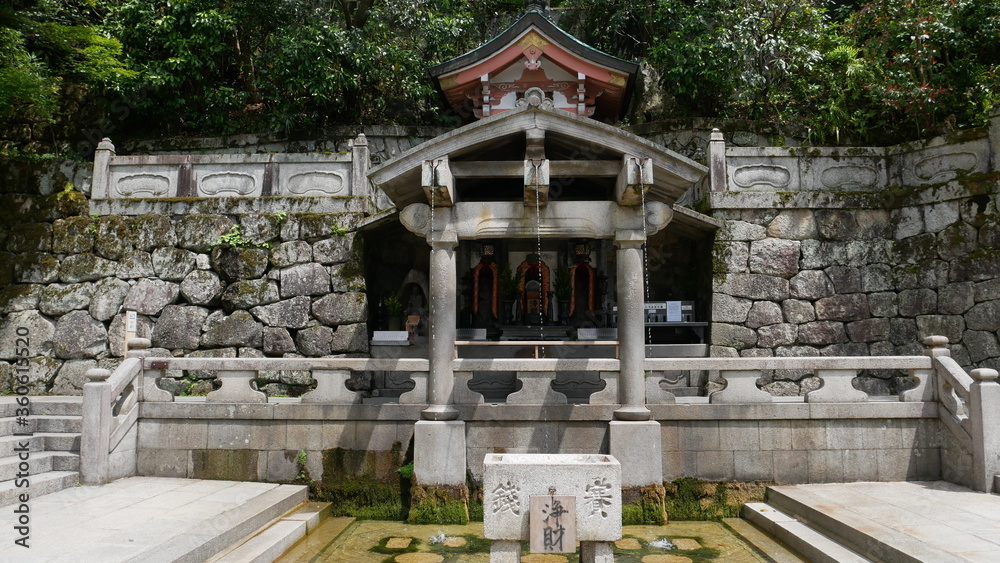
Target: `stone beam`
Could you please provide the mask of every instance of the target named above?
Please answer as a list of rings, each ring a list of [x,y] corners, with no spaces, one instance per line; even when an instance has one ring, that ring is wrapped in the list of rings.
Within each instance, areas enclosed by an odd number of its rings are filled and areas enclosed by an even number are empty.
[[[653,159],[627,155],[623,155],[621,168],[616,182],[615,191],[615,200],[621,205],[641,205],[645,192],[653,183]]]
[[[536,217],[535,209],[526,207],[522,202],[457,202],[453,208],[435,209],[433,214],[434,232],[455,229],[458,239],[525,238],[564,238],[571,237],[611,239],[618,230],[627,229],[651,235],[663,229],[673,218],[673,209],[661,202],[646,202],[644,219],[641,206],[622,206],[610,201],[556,201],[548,203]],[[400,214],[400,220],[410,231],[425,237],[431,231],[432,211],[427,204],[410,204]]]
[[[449,163],[449,159],[447,155],[437,159],[423,161],[421,171],[421,184],[428,202],[432,202],[435,206],[450,207],[457,201],[454,178]]]
[[[456,178],[512,178],[521,177],[524,173],[525,166],[523,161],[450,161],[451,174]],[[549,167],[550,177],[574,177],[581,178],[614,177],[619,175],[621,168],[621,162],[608,160],[549,160]]]

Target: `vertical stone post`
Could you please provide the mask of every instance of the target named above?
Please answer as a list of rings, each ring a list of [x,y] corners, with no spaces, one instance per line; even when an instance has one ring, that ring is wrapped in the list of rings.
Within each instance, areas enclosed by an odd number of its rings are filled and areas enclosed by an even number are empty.
[[[991,147],[991,154],[992,162],[991,171],[996,172],[1000,171],[1000,107],[995,106],[990,116],[989,127],[989,140]]]
[[[421,412],[424,420],[455,420],[459,414],[452,405],[454,384],[453,361],[455,357],[455,348],[457,317],[456,274],[456,261],[455,250],[458,244],[457,233],[453,230],[431,231],[427,238],[431,247],[429,281],[430,287],[429,318],[429,346],[428,407]]]
[[[91,195],[93,199],[102,199],[111,197],[110,188],[110,160],[115,154],[115,148],[110,139],[104,137],[95,150],[94,159]]]
[[[724,138],[722,132],[716,128],[711,133],[709,142],[708,155],[710,175],[710,190],[713,192],[725,192],[727,189],[727,175],[726,150]]]
[[[619,407],[614,414],[617,420],[640,421],[650,420],[650,412],[645,405],[645,384],[644,373],[645,345],[644,278],[642,248],[645,238],[644,231],[631,229],[618,229],[615,236],[617,271],[617,284],[618,330],[620,365],[619,380]]]
[[[351,143],[352,149],[352,173],[350,195],[367,198],[370,192],[369,187],[368,173],[370,165],[370,152],[366,136],[362,133],[357,136]]]
[[[974,381],[970,388],[969,415],[973,445],[973,480],[974,488],[982,492],[993,492],[995,476],[1000,475],[1000,404],[1000,386],[997,382],[998,372],[992,369],[976,369],[971,371],[971,376]]]
[[[84,385],[83,392],[80,458],[80,475],[82,484],[99,485],[107,483],[109,478],[109,453],[112,416],[111,411],[111,388],[108,379],[111,375],[111,371],[104,369],[90,369],[85,374],[89,381]]]

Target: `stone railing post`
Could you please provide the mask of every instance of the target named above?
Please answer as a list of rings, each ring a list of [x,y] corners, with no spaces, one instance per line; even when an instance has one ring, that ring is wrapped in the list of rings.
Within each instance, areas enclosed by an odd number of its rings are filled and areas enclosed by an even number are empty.
[[[708,154],[710,177],[710,188],[711,192],[725,192],[727,189],[727,173],[726,150],[724,138],[722,133],[717,127],[711,133],[709,143]]]
[[[81,483],[89,485],[99,485],[108,482],[109,470],[109,452],[112,417],[111,408],[111,387],[108,379],[112,372],[106,369],[90,369],[85,374],[89,381],[84,386],[83,391],[80,466]]]
[[[974,381],[970,387],[969,415],[973,445],[973,483],[975,489],[984,492],[993,492],[993,488],[995,476],[1000,475],[1000,386],[997,382],[998,372],[992,369],[974,369],[970,375]]]
[[[351,142],[352,152],[352,164],[351,195],[366,197],[370,194],[368,175],[370,163],[370,151],[367,139],[365,135],[361,133]]]
[[[98,145],[95,151],[94,159],[91,194],[93,199],[102,199],[111,197],[110,190],[110,159],[115,156],[115,147],[108,138],[104,138]]]
[[[990,116],[989,127],[989,139],[991,147],[992,159],[992,172],[1000,171],[1000,107],[994,106]]]
[[[645,241],[644,232],[636,230],[617,230],[615,237],[617,272],[617,295],[620,368],[618,385],[620,406],[613,415],[619,420],[642,421],[649,420],[651,414],[645,404],[645,342],[644,279],[642,245]]]

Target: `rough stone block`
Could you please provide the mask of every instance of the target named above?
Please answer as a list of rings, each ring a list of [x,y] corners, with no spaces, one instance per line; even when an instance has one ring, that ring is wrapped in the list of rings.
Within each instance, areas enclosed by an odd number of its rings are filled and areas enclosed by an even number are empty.
[[[767,236],[766,228],[762,226],[744,221],[736,220],[727,220],[718,232],[717,239],[721,241],[750,241],[761,240]]]
[[[115,272],[115,276],[122,279],[135,279],[155,276],[151,256],[148,252],[132,250],[127,252],[118,263]]]
[[[884,341],[888,336],[890,325],[889,319],[883,318],[870,318],[846,324],[847,333],[852,342],[871,342]]]
[[[782,322],[783,316],[781,307],[776,303],[768,301],[757,301],[750,309],[746,321],[746,326],[753,329],[756,329],[766,325],[773,325]]]
[[[995,331],[1000,330],[1000,301],[990,301],[977,304],[968,311],[964,317],[968,330],[974,330]]]
[[[797,337],[797,341],[801,344],[818,345],[825,345],[834,344],[846,341],[846,335],[844,324],[840,322],[828,321],[817,321],[806,323],[799,326]]]
[[[330,276],[328,270],[319,264],[312,263],[297,264],[281,270],[280,279],[281,286],[280,291],[282,298],[310,295],[322,295],[329,292],[330,284]]]
[[[979,282],[993,279],[1000,270],[1000,249],[996,250],[983,250],[972,255],[964,256],[951,262],[951,271],[948,278],[952,281],[970,281]]]
[[[114,276],[118,265],[112,261],[88,253],[68,256],[59,265],[59,279],[66,283],[76,283],[86,281],[95,281],[102,278]]]
[[[229,233],[234,224],[232,220],[224,216],[218,215],[199,214],[195,215],[186,215],[180,218],[176,225],[177,245],[181,248],[197,252],[208,252],[213,247],[218,245],[222,236]]]
[[[174,303],[180,294],[178,284],[160,280],[148,279],[140,279],[129,291],[125,299],[124,306],[125,310],[132,311],[145,315],[158,315],[166,305]]]
[[[315,326],[299,330],[296,336],[296,346],[299,352],[306,356],[323,356],[331,354],[331,343],[333,335],[333,329],[326,326]]]
[[[815,304],[816,316],[819,321],[853,321],[868,318],[870,314],[866,294],[848,294],[846,295],[836,295],[820,299]]]
[[[271,263],[278,268],[285,268],[297,264],[310,262],[312,259],[312,248],[306,241],[292,241],[285,242],[271,249],[270,256]]]
[[[343,325],[339,326],[334,333],[331,343],[331,348],[333,353],[367,352],[369,348],[369,343],[366,323],[356,323],[358,324]]]
[[[254,307],[250,312],[268,326],[290,328],[303,328],[308,324],[311,301],[308,296],[299,296],[268,305]]]
[[[888,265],[884,264],[873,264],[862,267],[861,272],[861,281],[859,291],[867,293],[890,290],[894,289],[892,268]],[[838,287],[838,293],[849,293],[842,290]]]
[[[773,275],[783,277],[793,276],[798,270],[800,247],[800,242],[775,238],[768,238],[752,242],[750,246],[749,267],[751,273]]]
[[[799,324],[816,320],[814,307],[812,303],[808,301],[795,299],[789,299],[782,302],[782,309],[785,321],[794,324]]]
[[[965,321],[963,317],[959,315],[921,315],[916,318],[918,332],[921,339],[935,335],[942,335],[947,337],[951,343],[956,344],[962,341],[964,330],[965,332]]]
[[[874,293],[868,295],[869,312],[874,317],[892,317],[896,316],[898,312],[897,299],[897,294],[893,292],[884,292],[882,293]]]
[[[321,264],[326,265],[347,262],[351,257],[352,250],[354,245],[355,233],[349,233],[345,235],[319,241],[313,244],[313,255],[314,259]],[[309,238],[304,236],[301,238]]]
[[[795,240],[817,239],[818,231],[814,215],[811,210],[795,209],[780,212],[769,224],[767,230],[767,235],[771,237]]]
[[[899,292],[899,315],[905,317],[915,317],[919,315],[927,315],[935,312],[937,308],[937,293],[931,289],[914,289]]]
[[[752,347],[756,345],[757,341],[757,333],[751,329],[743,326],[718,323],[714,323],[712,327],[711,336],[711,343],[715,346],[727,346],[739,349]]]
[[[39,310],[44,314],[51,316],[60,316],[74,310],[86,309],[90,306],[94,288],[93,284],[87,283],[79,284],[54,284],[46,286],[42,291],[38,305]]]
[[[743,273],[748,271],[748,267],[750,255],[749,244],[745,242],[735,241],[719,241],[713,248],[713,262],[723,264],[727,273]]]
[[[59,279],[59,272],[60,264],[52,255],[34,252],[29,253],[18,254],[15,259],[13,277],[15,281],[22,283],[50,283]]]
[[[576,497],[577,526],[577,539],[581,541],[614,541],[621,538],[621,466],[615,458],[607,455],[545,454],[488,454],[484,463],[484,537],[496,540],[520,540],[528,537],[528,500],[533,496],[549,495],[551,487],[560,495]]]
[[[367,322],[368,313],[367,298],[365,294],[360,292],[349,292],[351,293],[333,294],[327,295],[315,301],[312,305],[312,313],[318,320],[324,324],[333,326],[337,325]]]
[[[154,250],[151,255],[153,267],[156,274],[160,279],[171,281],[182,281],[196,266],[196,254],[191,251],[168,247],[161,247]]]
[[[789,281],[782,278],[758,274],[730,274],[717,290],[736,297],[741,297],[758,300],[781,301],[789,297]]]
[[[201,328],[209,314],[209,310],[201,307],[168,305],[163,310],[153,330],[151,338],[153,345],[169,349],[197,349],[201,336]]]
[[[895,226],[895,231],[894,236],[896,240],[900,240],[914,236],[924,232],[924,227],[923,214],[920,208],[916,207],[904,207],[890,212],[890,220]]]
[[[268,263],[268,250],[257,248],[215,247],[211,253],[213,269],[219,273],[222,278],[228,281],[234,281],[260,278],[266,270]]]
[[[923,207],[924,222],[925,230],[929,233],[935,233],[943,230],[958,221],[960,216],[959,201],[944,201],[928,205]]]
[[[828,296],[833,295],[834,291],[833,285],[824,271],[820,270],[805,270],[797,274],[791,278],[789,288],[791,297],[796,298],[813,300]]]
[[[977,363],[990,358],[1000,357],[1000,346],[994,333],[985,331],[973,331],[971,330],[964,333],[963,340],[969,353],[971,361]]]
[[[57,321],[52,340],[56,357],[65,359],[94,358],[108,349],[108,334],[103,324],[91,318],[87,311],[73,311],[63,316]]]
[[[221,294],[220,299],[224,309],[229,312],[241,309],[248,310],[260,306],[275,303],[280,300],[277,282],[265,279],[256,279],[254,280],[242,280],[229,284]]]
[[[52,249],[53,253],[68,254],[91,252],[94,245],[94,229],[96,225],[90,217],[72,217],[56,220],[52,225]]]
[[[862,276],[860,268],[837,265],[828,267],[824,270],[830,280],[833,284],[834,289],[836,293],[857,293],[862,291]]]
[[[100,321],[106,321],[111,319],[122,310],[125,299],[130,288],[126,282],[115,278],[106,278],[97,282],[94,286],[94,290],[88,310],[93,318]]]

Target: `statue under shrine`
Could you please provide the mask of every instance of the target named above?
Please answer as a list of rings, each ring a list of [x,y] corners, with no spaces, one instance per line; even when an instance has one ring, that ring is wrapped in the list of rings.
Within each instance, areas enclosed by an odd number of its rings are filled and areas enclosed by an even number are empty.
[[[409,295],[404,310],[404,314],[408,317],[418,317],[419,319],[415,331],[415,335],[425,336],[427,333],[427,320],[428,310],[426,306],[426,302],[421,289],[418,284],[409,284]]]
[[[491,328],[496,326],[499,316],[499,290],[498,269],[495,263],[495,250],[493,244],[483,244],[480,249],[480,263],[475,266],[472,271],[472,298],[473,328]]]
[[[599,273],[590,263],[590,245],[584,241],[575,245],[575,253],[576,263],[569,268],[570,279],[572,288],[568,314],[571,324],[577,327],[586,325],[595,327],[603,324],[596,315],[600,295]]]

